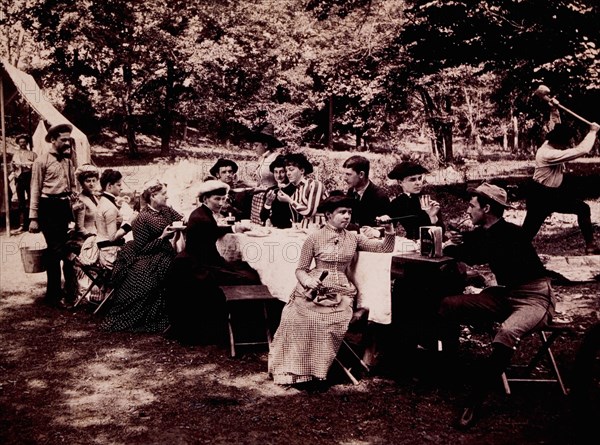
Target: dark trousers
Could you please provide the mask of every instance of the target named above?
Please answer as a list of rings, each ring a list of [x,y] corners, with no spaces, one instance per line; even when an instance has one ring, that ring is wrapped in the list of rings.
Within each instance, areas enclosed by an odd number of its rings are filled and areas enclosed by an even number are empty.
[[[30,192],[31,172],[22,172],[20,176],[16,180],[16,190],[17,194],[20,217],[22,219],[21,224],[24,230],[28,230],[29,224],[29,204]]]
[[[593,243],[594,239],[590,208],[586,203],[564,190],[563,186],[556,188],[547,187],[536,182],[532,181],[529,186],[528,195],[526,201],[527,212],[522,227],[526,235],[529,239],[533,239],[548,216],[555,212],[567,214],[576,214],[578,219],[578,224],[584,238],[586,245]]]
[[[47,279],[46,301],[51,302],[57,302],[62,298],[61,283],[61,261],[63,261],[62,269],[65,281],[65,292],[67,300],[75,298],[75,287],[76,280],[73,265],[67,258],[68,225],[73,219],[70,201],[65,199],[41,198],[38,211],[38,222],[47,244],[45,260]]]

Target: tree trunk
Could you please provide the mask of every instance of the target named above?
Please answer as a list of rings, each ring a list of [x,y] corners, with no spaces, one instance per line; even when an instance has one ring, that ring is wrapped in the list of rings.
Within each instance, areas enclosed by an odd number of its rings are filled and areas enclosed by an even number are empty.
[[[481,150],[482,146],[482,142],[476,122],[475,116],[475,112],[467,88],[463,86],[463,91],[465,98],[465,102],[467,106],[467,119],[469,124],[470,130],[470,140],[474,143],[477,150]]]
[[[334,116],[333,107],[333,96],[332,94],[329,98],[328,115],[328,148],[331,150],[333,147],[333,120]]]
[[[518,120],[516,116],[513,116],[512,121],[513,129],[514,145],[514,149],[517,153],[519,149],[519,133]]]
[[[445,119],[443,125],[443,135],[445,146],[445,162],[453,162],[454,158],[453,153],[453,131],[452,108],[452,100],[450,96],[446,95],[444,99],[444,103]]]
[[[170,145],[173,129],[173,122],[174,78],[174,68],[172,60],[167,60],[167,73],[165,91],[165,95],[163,111],[161,121],[161,155],[165,156],[170,153]]]
[[[432,99],[428,92],[423,88],[419,88],[419,92],[424,106],[424,110],[426,118],[426,122],[433,134],[433,137],[430,138],[431,144],[432,154],[439,160],[438,141],[436,137],[437,133],[437,124],[433,115],[434,113],[434,104]]]
[[[363,138],[364,131],[357,129],[355,131],[355,147],[359,150],[361,150]]]
[[[433,154],[442,162],[451,162],[453,159],[453,138],[452,136],[453,122],[451,118],[451,100],[450,96],[444,96],[443,101],[443,111],[436,105],[431,96],[422,86],[419,90],[424,106],[427,122],[433,132],[432,145]]]
[[[132,78],[133,78],[131,66],[126,63],[123,67],[123,76],[126,89],[123,99],[123,107],[125,111],[125,115],[124,130],[127,140],[130,156],[135,157],[139,156],[135,134],[135,122],[130,98],[130,94],[132,89]]]

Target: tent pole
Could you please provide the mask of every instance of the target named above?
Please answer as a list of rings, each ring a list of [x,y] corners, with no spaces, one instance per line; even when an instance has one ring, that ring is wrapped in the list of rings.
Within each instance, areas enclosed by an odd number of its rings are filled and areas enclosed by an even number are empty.
[[[6,222],[6,232],[8,237],[10,237],[10,213],[9,190],[8,173],[7,150],[6,140],[5,123],[4,95],[3,78],[0,76],[0,113],[2,137],[2,150],[3,170],[4,192],[3,200],[4,199]]]

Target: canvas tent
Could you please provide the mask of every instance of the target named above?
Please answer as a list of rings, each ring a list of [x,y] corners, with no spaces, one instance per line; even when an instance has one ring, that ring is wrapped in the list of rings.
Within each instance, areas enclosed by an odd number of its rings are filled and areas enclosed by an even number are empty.
[[[91,162],[90,145],[86,135],[61,114],[46,97],[43,91],[37,84],[32,76],[16,68],[5,59],[0,59],[0,72],[1,76],[0,83],[0,102],[1,111],[3,163],[6,166],[7,158],[7,141],[5,135],[5,127],[4,114],[5,106],[20,95],[39,116],[40,121],[33,136],[33,150],[38,154],[48,149],[49,145],[44,140],[47,127],[61,123],[68,123],[73,125],[72,137],[75,141],[76,149],[76,161],[79,165]],[[9,208],[8,195],[8,171],[4,167],[3,180],[3,208]],[[7,231],[9,228],[9,221],[8,212],[6,212],[6,219]]]

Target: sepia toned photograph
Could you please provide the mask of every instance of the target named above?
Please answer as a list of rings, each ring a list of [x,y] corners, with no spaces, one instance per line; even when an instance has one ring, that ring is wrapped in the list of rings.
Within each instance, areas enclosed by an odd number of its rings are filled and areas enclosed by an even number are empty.
[[[0,0],[0,420],[1,445],[315,444],[360,445],[482,444],[499,445],[577,445],[599,442],[600,398],[600,4],[594,0],[104,0]]]

